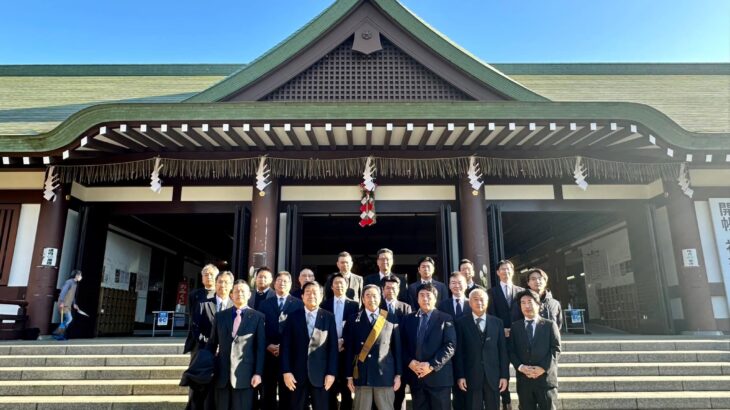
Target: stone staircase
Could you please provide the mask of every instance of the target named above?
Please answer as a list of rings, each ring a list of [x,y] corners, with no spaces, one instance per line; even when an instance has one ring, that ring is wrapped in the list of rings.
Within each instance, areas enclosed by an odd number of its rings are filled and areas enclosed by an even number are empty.
[[[183,409],[187,400],[187,389],[178,386],[179,379],[188,362],[188,356],[182,354],[182,340],[178,338],[79,339],[66,342],[45,341],[0,343],[0,409],[74,409]],[[560,362],[560,396],[563,409],[644,409],[655,408],[730,409],[730,338],[700,339],[673,337],[581,337],[572,335],[564,338],[564,350]]]

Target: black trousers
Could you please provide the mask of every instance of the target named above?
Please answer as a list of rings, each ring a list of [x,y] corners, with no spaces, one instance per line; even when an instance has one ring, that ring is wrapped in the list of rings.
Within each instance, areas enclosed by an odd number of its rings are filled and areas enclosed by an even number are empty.
[[[502,404],[510,404],[511,402],[511,394],[509,390],[509,378],[510,376],[508,374],[507,381],[507,387],[504,392],[500,392],[501,400]],[[508,358],[509,356],[509,348],[510,344],[509,339],[510,338],[506,337],[506,343],[508,351]]]
[[[353,406],[353,401],[352,394],[347,386],[347,380],[343,376],[342,378],[338,377],[328,392],[329,396],[329,410],[338,410],[338,398],[337,400],[338,393],[341,397],[339,404],[339,410],[352,410]]]
[[[467,408],[466,405],[466,392],[462,391],[456,384],[452,389],[452,405],[454,409],[463,409]]]
[[[412,404],[412,408],[415,410],[451,410],[451,387],[431,387],[420,385],[422,386],[410,386],[413,399]]]
[[[296,388],[291,395],[291,400],[288,408],[292,410],[306,410],[309,402],[312,406],[312,410],[329,410],[329,393],[322,387],[316,387],[312,386],[308,379],[303,380],[297,380]],[[286,403],[281,403],[282,408],[286,408]]]
[[[394,410],[406,410],[405,404],[406,384],[405,382],[401,382],[400,388],[395,391]]]
[[[481,386],[472,385],[467,383],[468,388],[464,395],[465,397],[465,404],[463,408],[469,410],[498,410],[500,403],[500,394],[498,390],[493,390],[486,382]],[[454,405],[454,409],[460,408]]]
[[[229,384],[226,388],[216,388],[215,391],[216,410],[249,410],[253,409],[253,395],[254,391],[252,388],[234,389]]]
[[[261,409],[266,410],[286,409],[291,400],[291,392],[284,383],[280,370],[280,359],[274,356],[267,351],[266,356],[263,379],[263,396],[261,404]],[[278,394],[278,404],[277,401],[277,392]]]
[[[517,384],[517,392],[519,399],[520,410],[555,410],[558,402],[558,392],[556,388],[548,388],[542,383],[538,384],[527,381],[519,380]]]

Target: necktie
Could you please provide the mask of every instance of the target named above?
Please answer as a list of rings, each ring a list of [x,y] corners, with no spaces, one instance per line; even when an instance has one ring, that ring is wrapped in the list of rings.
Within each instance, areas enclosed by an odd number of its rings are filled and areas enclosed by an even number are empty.
[[[312,312],[307,312],[306,316],[307,316],[306,320],[307,324],[308,332],[310,339],[313,333],[315,321],[315,314]]]
[[[236,337],[239,328],[241,323],[241,314],[243,310],[244,309],[237,309],[236,312],[236,318],[234,319],[233,326],[232,337]]]
[[[395,314],[395,310],[394,305],[393,303],[388,303],[388,309],[389,313],[394,315]]]
[[[533,339],[533,328],[534,328],[533,324],[534,320],[526,320],[526,329],[528,341],[531,346]]]
[[[512,298],[510,294],[510,290],[508,285],[503,285],[503,292],[508,305],[508,307],[510,307],[512,302]]]
[[[420,360],[421,352],[421,348],[423,344],[425,337],[426,330],[428,318],[427,314],[421,314],[419,325],[417,331],[416,359]]]
[[[483,320],[481,317],[479,317],[475,319],[476,324],[480,332],[480,333],[484,333],[484,329],[481,324]]]
[[[283,309],[285,299],[283,298],[279,298],[278,309],[280,314]]]
[[[342,338],[343,316],[343,304],[342,300],[338,299],[335,302],[335,315],[336,327],[338,338]]]
[[[377,319],[377,315],[375,313],[371,313],[370,318],[371,316],[371,325],[374,324]]]
[[[457,317],[462,315],[463,311],[463,310],[460,298],[456,300],[456,305],[455,314]]]

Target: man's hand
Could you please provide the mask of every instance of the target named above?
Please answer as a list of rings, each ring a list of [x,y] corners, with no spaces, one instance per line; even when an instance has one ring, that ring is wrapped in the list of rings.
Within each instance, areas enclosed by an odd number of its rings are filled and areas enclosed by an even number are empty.
[[[292,373],[285,373],[284,375],[283,373],[284,382],[287,387],[289,390],[294,391],[296,387],[297,382]]]
[[[279,355],[279,345],[277,344],[269,344],[267,347],[267,349],[273,356],[278,357]]]
[[[506,391],[508,387],[508,379],[504,378],[501,378],[499,381],[499,391],[502,392]]]
[[[352,377],[348,377],[347,380],[347,386],[351,393],[355,393],[355,389],[354,382]]]
[[[533,366],[532,368],[532,372],[534,376],[534,378],[537,378],[541,376],[545,373],[545,370],[542,368],[538,366]]]
[[[59,310],[60,309],[64,309],[65,308],[65,304],[62,302],[61,301],[58,305]]]
[[[262,380],[260,375],[254,375],[251,380],[251,385],[254,389],[255,388],[260,384],[261,384]]]
[[[400,388],[401,384],[401,376],[397,375],[394,378],[394,383],[393,390],[396,391]]]
[[[465,378],[459,378],[457,382],[459,389],[465,392],[467,391],[467,383]]]
[[[418,375],[419,366],[419,362],[415,360],[412,360],[409,364],[408,366],[412,371]]]
[[[433,371],[433,367],[427,362],[422,362],[420,365],[420,369],[419,378],[421,378],[425,377]]]
[[[511,329],[509,328],[504,328],[504,333],[506,338],[509,338],[510,337],[510,333]]]
[[[338,340],[338,351],[340,352],[344,351],[344,340],[345,339],[341,338],[339,339]]]
[[[326,391],[329,391],[335,380],[335,376],[331,375],[326,375],[324,381],[324,387]]]
[[[78,312],[79,308],[77,304],[73,304],[73,309],[77,310]]]

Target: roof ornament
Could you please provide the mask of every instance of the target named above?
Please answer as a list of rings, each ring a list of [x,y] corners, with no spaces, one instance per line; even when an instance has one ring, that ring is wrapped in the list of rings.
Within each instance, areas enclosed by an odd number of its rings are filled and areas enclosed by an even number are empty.
[[[376,167],[372,156],[369,156],[366,161],[363,176],[363,181],[360,185],[361,194],[360,219],[359,225],[362,227],[370,226],[376,223],[375,204],[374,206],[375,197],[374,192],[377,186],[374,180],[375,178]]]
[[[260,159],[255,178],[256,182],[256,187],[260,193],[258,195],[262,197],[265,196],[265,190],[267,186],[271,183],[270,177],[271,175],[270,168],[266,162],[267,157],[264,154]]]
[[[155,157],[155,161],[151,175],[150,189],[156,193],[160,193],[162,188],[162,182],[159,176],[160,175],[160,171],[163,166],[159,157]]]
[[[587,175],[587,171],[585,167],[582,162],[582,157],[577,155],[573,175],[576,183],[580,189],[584,191],[587,190],[588,184],[586,180]]]
[[[691,184],[689,171],[686,163],[682,163],[680,168],[679,175],[677,179],[678,184],[682,191],[687,197],[692,198],[694,193],[694,191],[689,184]]]
[[[472,195],[477,196],[483,184],[482,177],[482,173],[474,155],[469,157],[469,167],[467,173],[467,177],[473,190]]]
[[[380,38],[380,32],[369,23],[365,21],[355,32],[352,50],[368,55],[383,49]]]

